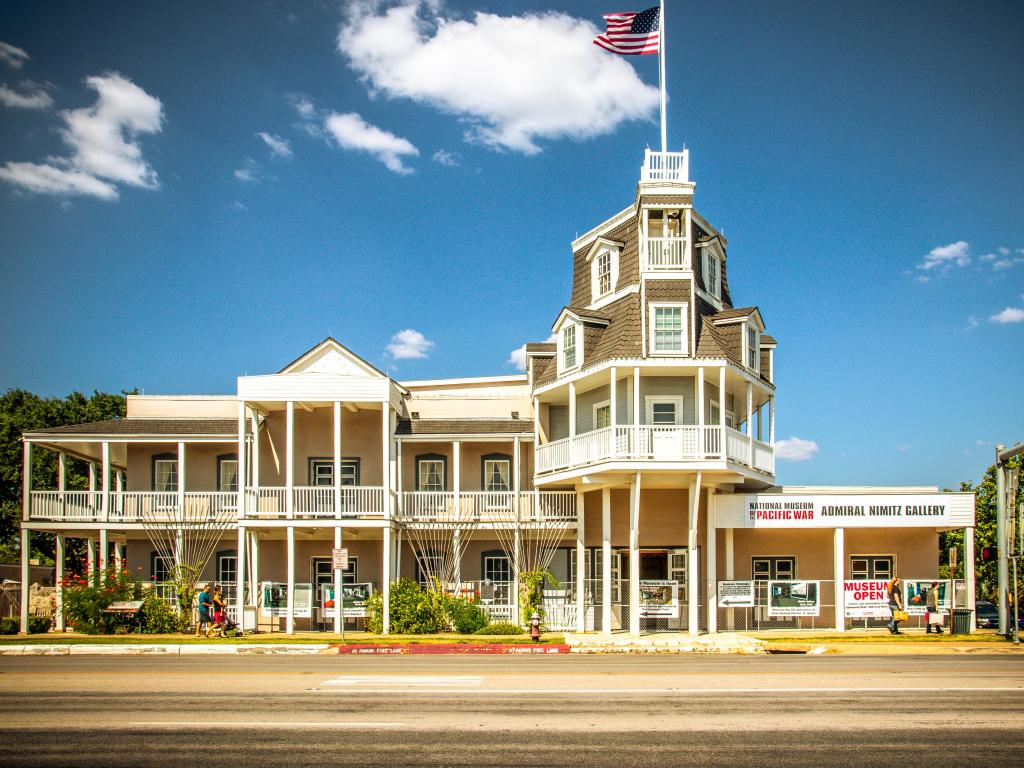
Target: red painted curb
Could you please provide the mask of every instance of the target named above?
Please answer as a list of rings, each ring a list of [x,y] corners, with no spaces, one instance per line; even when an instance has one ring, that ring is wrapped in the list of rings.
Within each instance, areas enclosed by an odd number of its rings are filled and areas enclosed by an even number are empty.
[[[342,655],[425,655],[451,654],[472,655],[541,655],[569,653],[569,646],[564,644],[546,644],[542,645],[526,644],[495,644],[451,643],[449,644],[351,644],[330,646]]]

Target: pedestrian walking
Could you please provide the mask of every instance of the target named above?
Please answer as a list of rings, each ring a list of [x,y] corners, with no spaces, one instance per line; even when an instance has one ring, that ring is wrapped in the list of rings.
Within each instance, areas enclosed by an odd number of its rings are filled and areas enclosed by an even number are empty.
[[[932,582],[926,597],[926,634],[931,634],[933,626],[936,634],[943,634],[943,616],[939,606],[939,587],[938,582]]]
[[[210,628],[212,621],[211,610],[213,606],[210,590],[210,585],[206,584],[201,590],[197,597],[198,619],[196,630],[196,637],[200,637],[204,632]]]
[[[222,589],[220,585],[215,585],[211,601],[212,603],[213,623],[207,631],[206,636],[210,637],[214,632],[218,633],[220,637],[226,637],[227,603],[222,594]]]
[[[891,616],[890,622],[886,625],[892,635],[897,635],[902,634],[899,630],[899,621],[905,619],[902,581],[898,576],[894,576],[888,584],[887,589],[888,603]]]

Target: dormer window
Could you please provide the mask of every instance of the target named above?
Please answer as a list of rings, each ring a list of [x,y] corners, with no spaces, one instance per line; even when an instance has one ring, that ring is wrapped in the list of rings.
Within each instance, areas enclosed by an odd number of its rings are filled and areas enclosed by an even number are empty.
[[[586,258],[590,268],[591,290],[591,304],[610,296],[614,291],[618,281],[619,263],[619,255],[624,244],[599,237],[588,253]]]
[[[705,289],[707,292],[716,298],[721,298],[721,264],[718,256],[710,246],[704,247],[703,258],[703,273]]]
[[[577,328],[575,324],[571,324],[563,328],[561,340],[562,344],[561,357],[564,370],[575,368],[577,364],[576,342]]]
[[[757,328],[748,323],[746,331],[746,359],[747,367],[755,372],[759,372],[760,351],[759,338],[759,334]]]
[[[597,296],[603,296],[610,292],[612,283],[611,276],[611,252],[604,251],[598,256],[596,269],[597,273]]]

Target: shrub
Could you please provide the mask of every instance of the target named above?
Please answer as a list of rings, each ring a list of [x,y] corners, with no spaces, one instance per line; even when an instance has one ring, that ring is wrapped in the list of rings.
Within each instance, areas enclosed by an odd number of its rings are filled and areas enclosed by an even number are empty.
[[[120,614],[104,614],[105,609],[115,602],[134,599],[142,589],[127,571],[108,566],[103,573],[104,578],[98,573],[81,576],[70,575],[62,580],[64,614],[67,624],[77,631],[89,634],[110,634],[120,627],[132,627],[136,621],[135,616]]]
[[[146,597],[140,611],[140,632],[148,634],[169,634],[188,630],[188,617],[180,615],[171,603],[150,592]]]
[[[442,600],[442,605],[450,626],[458,633],[471,634],[487,626],[489,622],[489,617],[479,606],[468,599],[463,597],[453,597],[445,596]]]
[[[17,634],[20,628],[20,618],[7,617],[5,618],[0,618],[0,634],[7,635]]]
[[[28,628],[29,634],[41,634],[49,631],[53,621],[48,617],[29,616]],[[0,634],[5,635],[17,634],[20,629],[20,618],[12,617],[8,617],[0,619]]]
[[[444,631],[447,623],[441,597],[436,592],[423,590],[417,582],[404,578],[392,583],[390,590],[390,630],[395,633],[404,634],[430,634]],[[367,613],[366,626],[369,631],[377,633],[383,632],[383,592],[373,592],[367,602]]]
[[[520,626],[510,622],[495,622],[475,631],[475,635],[520,635],[525,633],[525,630]]]

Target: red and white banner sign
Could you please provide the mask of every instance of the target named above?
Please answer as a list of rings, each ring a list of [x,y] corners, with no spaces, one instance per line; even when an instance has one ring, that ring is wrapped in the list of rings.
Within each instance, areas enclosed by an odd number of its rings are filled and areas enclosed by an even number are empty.
[[[850,618],[890,618],[890,613],[888,605],[887,580],[852,580],[844,582],[845,617]]]

